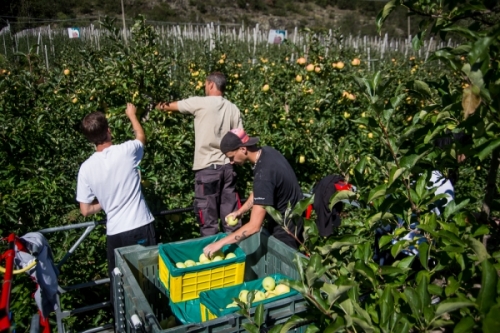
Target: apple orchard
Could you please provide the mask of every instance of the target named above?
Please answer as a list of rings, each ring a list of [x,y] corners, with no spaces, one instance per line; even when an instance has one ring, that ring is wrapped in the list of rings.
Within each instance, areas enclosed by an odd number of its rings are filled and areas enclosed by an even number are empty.
[[[79,132],[79,123],[87,113],[98,110],[106,114],[116,143],[133,138],[125,112],[126,101],[137,104],[148,141],[144,159],[140,166],[144,194],[152,212],[193,206],[193,174],[191,169],[194,150],[193,120],[187,116],[151,110],[153,103],[203,95],[206,75],[221,70],[228,79],[226,98],[241,108],[245,130],[252,136],[260,136],[260,143],[277,149],[289,160],[305,193],[309,193],[316,182],[328,174],[340,174],[358,190],[342,199],[357,199],[360,209],[345,205],[340,229],[328,240],[318,236],[313,219],[306,222],[306,240],[301,250],[311,257],[301,265],[308,278],[289,285],[310,300],[310,315],[322,318],[314,324],[322,331],[333,324],[351,331],[394,332],[423,331],[457,324],[468,329],[483,330],[498,314],[497,290],[498,249],[497,232],[476,218],[483,208],[492,181],[497,183],[498,162],[498,110],[492,100],[499,100],[497,87],[498,61],[489,63],[499,39],[489,39],[478,56],[466,47],[433,56],[426,62],[421,58],[390,51],[370,63],[362,51],[338,47],[310,32],[305,49],[286,42],[281,45],[258,45],[254,54],[245,43],[217,39],[212,49],[205,43],[159,43],[155,29],[138,19],[131,29],[130,42],[123,44],[119,30],[108,22],[102,25],[110,31],[98,49],[79,41],[60,41],[49,71],[42,57],[34,51],[0,59],[0,125],[2,163],[0,182],[0,221],[3,234],[14,232],[20,235],[45,228],[105,218],[104,214],[85,219],[80,214],[75,199],[77,168],[94,150]],[[62,269],[59,284],[68,285],[106,277],[105,233],[101,225]],[[377,228],[389,224],[396,226],[397,217],[405,222],[375,245],[395,257],[413,243],[397,239],[417,219],[428,242],[419,245],[420,254],[384,267],[372,259]],[[199,237],[199,230],[192,212],[156,216],[157,233],[162,243]],[[440,217],[432,213],[433,193],[425,186],[433,169],[447,176],[458,170],[455,202]],[[33,288],[27,277],[17,277],[11,305],[19,331],[28,329],[28,319],[35,311],[34,302],[28,298]],[[70,230],[50,237],[56,261],[61,259],[79,234]],[[462,131],[474,137],[469,145],[452,144],[443,148],[434,147],[433,140]],[[108,292],[105,288],[91,295],[62,295],[62,302],[68,307],[91,303],[97,297],[105,298]],[[249,195],[253,176],[250,166],[237,167],[239,196]],[[101,323],[111,319],[102,309],[96,316],[67,319],[68,328],[81,329],[86,322]],[[481,79],[469,63],[486,62]],[[470,44],[484,37],[478,31],[463,38]],[[316,285],[324,274],[332,280],[323,290]],[[457,164],[458,154],[466,154],[464,162]],[[493,207],[488,217],[496,216],[499,210]],[[430,257],[438,264],[429,267]],[[442,303],[430,303],[438,296]],[[491,237],[490,242],[483,242],[483,236]],[[484,289],[472,288],[481,283]]]

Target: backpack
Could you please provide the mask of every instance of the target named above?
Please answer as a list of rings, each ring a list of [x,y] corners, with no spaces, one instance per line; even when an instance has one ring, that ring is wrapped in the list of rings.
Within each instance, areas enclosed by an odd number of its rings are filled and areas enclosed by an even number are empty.
[[[341,202],[336,203],[332,210],[330,210],[330,199],[337,191],[348,190],[352,188],[351,184],[346,183],[343,177],[335,174],[336,175],[329,175],[321,179],[313,188],[312,193],[315,195],[313,204],[309,206],[306,212],[306,219],[309,219],[313,208],[317,216],[316,222],[320,236],[326,237],[332,234],[334,227],[339,227],[341,223],[340,213],[343,211],[343,203]]]

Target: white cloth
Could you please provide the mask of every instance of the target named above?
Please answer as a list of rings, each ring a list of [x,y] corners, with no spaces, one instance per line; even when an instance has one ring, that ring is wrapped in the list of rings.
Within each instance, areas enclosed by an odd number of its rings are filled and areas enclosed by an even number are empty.
[[[25,267],[29,264],[36,258],[38,262],[34,267],[26,272],[38,283],[38,288],[34,296],[37,306],[45,318],[49,317],[50,312],[57,310],[58,306],[57,301],[58,281],[57,279],[59,272],[53,261],[53,257],[52,252],[46,239],[41,233],[35,232],[31,232],[21,237],[20,238],[29,244],[26,244],[29,250],[34,252],[30,253],[19,251],[16,246],[15,253],[15,263],[16,267]]]
[[[436,188],[435,195],[446,194],[446,201],[441,207],[443,208],[451,201],[455,199],[454,188],[450,180],[446,178],[439,171],[435,170],[432,173],[430,181],[433,184],[427,189]],[[433,211],[438,215],[440,215],[440,210],[436,207]]]
[[[90,204],[96,197],[107,216],[107,235],[113,235],[138,228],[152,222],[154,218],[150,211],[142,194],[138,166],[144,154],[144,147],[140,140],[131,140],[119,145],[113,145],[100,152],[96,152],[82,164],[78,175],[77,196],[77,201]]]

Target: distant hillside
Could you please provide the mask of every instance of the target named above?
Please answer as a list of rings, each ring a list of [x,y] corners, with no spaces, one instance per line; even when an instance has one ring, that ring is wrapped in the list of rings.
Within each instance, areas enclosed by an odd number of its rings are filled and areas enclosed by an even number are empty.
[[[307,27],[315,30],[338,29],[342,32],[357,35],[372,35],[376,33],[375,18],[378,12],[384,5],[386,1],[359,0],[224,0],[123,0],[126,17],[132,18],[139,14],[144,14],[148,20],[157,21],[204,23],[213,22],[252,25],[258,23],[263,28],[288,29]],[[81,20],[78,24],[83,24],[104,15],[117,16],[121,15],[121,5],[119,0],[7,0],[0,2],[0,28],[10,22],[14,30],[19,30],[49,24],[70,26],[75,24],[75,19]],[[392,36],[406,36],[408,28],[407,19],[403,11],[395,15],[384,29]]]

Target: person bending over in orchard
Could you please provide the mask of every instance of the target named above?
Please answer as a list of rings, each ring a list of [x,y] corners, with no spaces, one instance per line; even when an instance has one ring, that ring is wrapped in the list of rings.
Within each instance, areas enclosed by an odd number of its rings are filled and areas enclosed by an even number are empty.
[[[232,164],[241,165],[246,162],[250,162],[253,166],[254,179],[252,192],[243,206],[230,214],[225,219],[238,218],[251,209],[250,221],[233,233],[216,242],[204,247],[204,253],[207,257],[219,250],[225,245],[236,243],[260,231],[263,221],[267,219],[269,232],[279,240],[293,248],[298,248],[299,244],[297,240],[287,232],[266,213],[265,206],[271,206],[280,212],[283,217],[289,203],[293,206],[304,197],[293,169],[283,155],[270,146],[259,147],[255,144],[260,140],[256,137],[249,137],[243,129],[235,129],[227,133],[223,138],[220,145],[222,152],[226,154]],[[301,239],[303,228],[303,223],[300,219],[296,226],[292,221],[288,221],[287,228]]]
[[[219,232],[219,220],[237,209],[239,205],[238,195],[236,191],[236,175],[230,162],[221,151],[219,146],[222,136],[231,129],[242,128],[241,114],[238,107],[223,97],[226,84],[226,78],[221,72],[214,72],[207,77],[205,84],[205,97],[193,97],[175,102],[165,103],[159,103],[155,108],[164,111],[178,111],[184,114],[194,115],[195,147],[193,169],[195,173],[195,192],[194,209],[200,228],[201,236],[213,235]],[[241,226],[241,220],[238,220],[237,224],[233,226],[222,223],[225,232],[232,232]]]
[[[103,210],[107,216],[106,228],[107,240],[108,273],[111,278],[111,273],[115,266],[114,248],[138,244],[145,246],[156,245],[155,229],[153,224],[154,218],[149,209],[142,193],[138,166],[144,154],[144,148],[146,141],[145,133],[136,116],[136,108],[132,103],[127,103],[126,114],[130,120],[135,134],[135,139],[118,145],[112,145],[112,134],[105,116],[102,112],[92,112],[85,117],[82,122],[82,131],[84,135],[91,143],[95,144],[96,151],[81,166],[78,174],[77,189],[77,200],[80,204],[80,211],[85,217]]]

